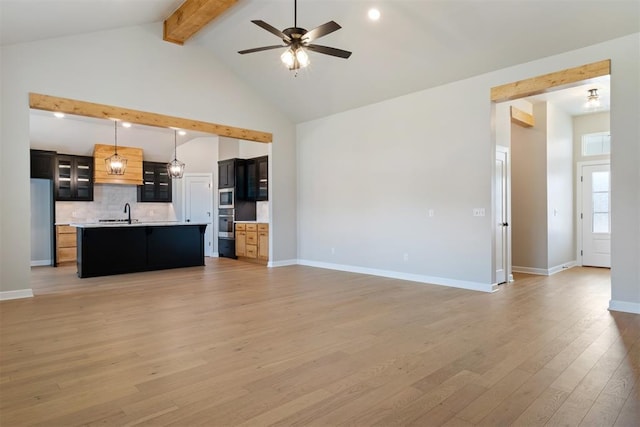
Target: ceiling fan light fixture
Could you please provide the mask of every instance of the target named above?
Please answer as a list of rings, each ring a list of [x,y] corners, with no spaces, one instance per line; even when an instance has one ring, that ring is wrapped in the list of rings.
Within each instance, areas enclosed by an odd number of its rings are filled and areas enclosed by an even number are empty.
[[[290,70],[296,70],[302,68],[307,67],[310,63],[309,57],[306,51],[302,47],[298,46],[296,47],[292,47],[286,50],[281,56],[281,60],[286,67]]]

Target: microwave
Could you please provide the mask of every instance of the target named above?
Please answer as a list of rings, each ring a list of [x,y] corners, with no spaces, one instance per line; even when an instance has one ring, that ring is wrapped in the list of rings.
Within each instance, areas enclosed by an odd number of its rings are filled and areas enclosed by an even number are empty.
[[[218,206],[221,209],[230,209],[234,208],[234,188],[225,188],[223,189],[219,189],[219,193]]]

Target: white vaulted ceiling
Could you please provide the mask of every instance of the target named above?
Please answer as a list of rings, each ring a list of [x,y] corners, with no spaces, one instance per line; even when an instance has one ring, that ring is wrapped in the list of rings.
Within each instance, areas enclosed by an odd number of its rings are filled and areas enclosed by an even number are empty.
[[[309,30],[330,20],[337,21],[343,28],[318,40],[316,43],[352,51],[353,55],[347,60],[311,53],[311,65],[297,74],[286,70],[279,61],[280,49],[239,56],[238,50],[279,43],[278,38],[250,22],[259,18],[279,29],[293,26],[293,0],[241,0],[185,43],[204,48],[295,122],[302,122],[480,74],[586,46],[640,31],[640,1],[538,0],[489,1],[477,0],[419,1],[393,0],[299,0],[298,5],[298,25]],[[2,45],[98,30],[160,21],[182,2],[167,0],[112,1],[102,0],[0,0]],[[383,16],[377,23],[367,18],[368,8],[376,6]]]

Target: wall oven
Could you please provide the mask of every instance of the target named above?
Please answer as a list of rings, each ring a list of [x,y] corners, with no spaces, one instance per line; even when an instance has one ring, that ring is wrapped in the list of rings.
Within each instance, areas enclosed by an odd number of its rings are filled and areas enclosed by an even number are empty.
[[[234,209],[224,208],[226,209],[219,209],[218,222],[218,237],[226,239],[234,239]]]
[[[219,197],[218,201],[220,209],[234,209],[234,188],[225,188],[223,189],[219,189]]]

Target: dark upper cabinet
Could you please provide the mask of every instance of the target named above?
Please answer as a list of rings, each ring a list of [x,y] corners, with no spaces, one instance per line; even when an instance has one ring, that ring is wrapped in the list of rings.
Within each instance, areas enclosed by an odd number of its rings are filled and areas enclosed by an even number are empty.
[[[55,197],[56,201],[93,201],[93,157],[66,155],[56,155],[54,175],[55,185]]]
[[[36,150],[30,150],[30,178],[36,178],[49,179],[53,180],[55,177],[54,172],[56,160],[56,152],[52,151]]]
[[[251,201],[264,201],[268,200],[268,156],[264,156],[250,159],[232,159],[219,161],[219,183],[218,188],[235,188],[235,196],[236,200]]]
[[[219,161],[219,171],[218,188],[231,188],[235,187],[235,167],[236,159],[228,159],[230,160]]]
[[[166,163],[150,162],[143,162],[143,185],[138,186],[137,191],[137,202],[172,202],[172,183],[167,170]]]
[[[256,183],[257,187],[256,194],[256,201],[268,201],[268,156],[264,156],[255,159],[256,165]]]
[[[246,160],[246,187],[247,200],[256,201],[268,201],[268,156],[264,156]]]

